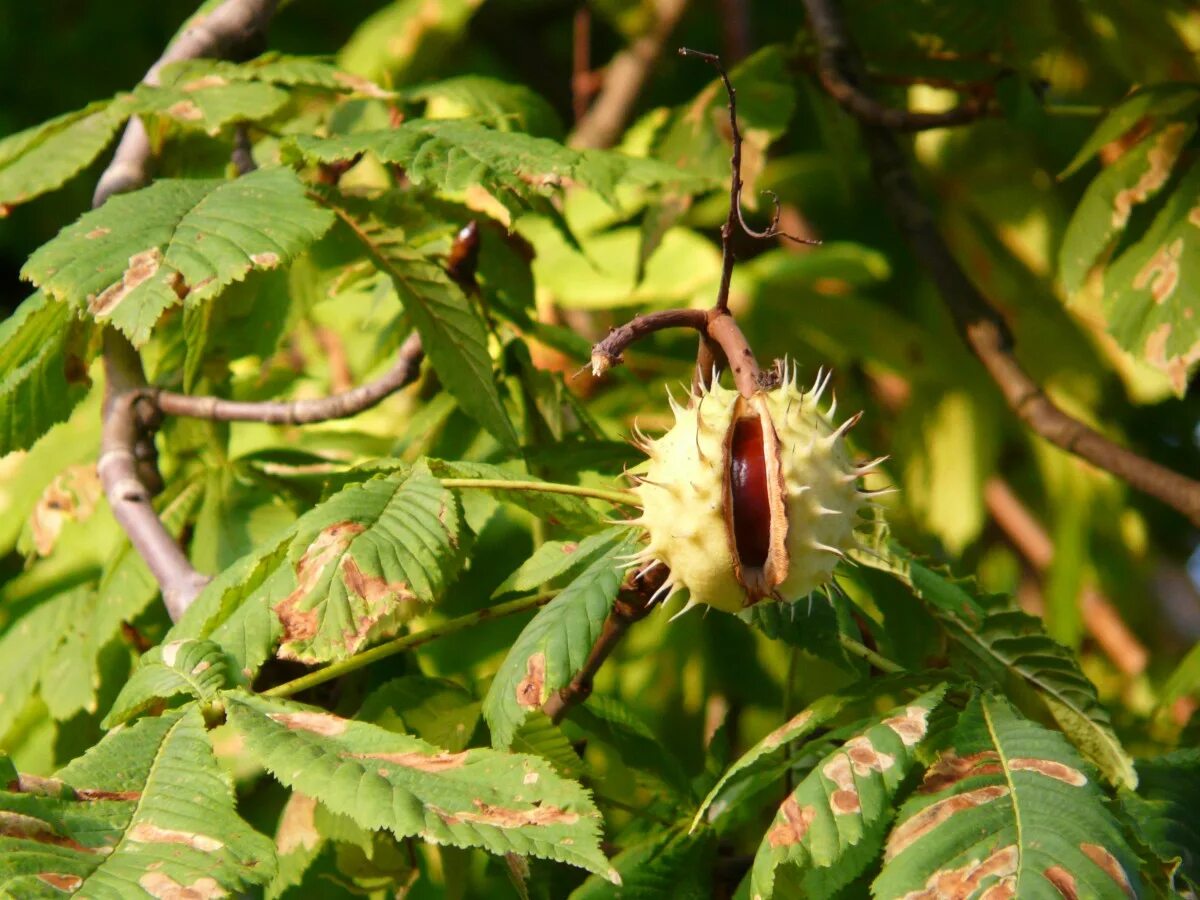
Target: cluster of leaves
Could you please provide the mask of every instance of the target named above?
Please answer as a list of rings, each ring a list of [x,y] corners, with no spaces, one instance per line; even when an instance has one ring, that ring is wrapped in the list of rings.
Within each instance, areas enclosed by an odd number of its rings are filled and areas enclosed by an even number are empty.
[[[1011,433],[1012,476],[1040,486],[1059,550],[1046,587],[1047,623],[1015,604],[1016,562],[983,532],[982,482],[999,469],[1000,436],[1013,427],[913,285],[911,305],[888,302],[893,253],[837,240],[808,255],[767,247],[738,269],[733,305],[760,350],[841,365],[839,391],[872,408],[863,445],[892,447],[902,500],[829,594],[735,616],[650,617],[632,630],[588,698],[556,723],[541,710],[582,667],[617,599],[637,532],[607,520],[624,500],[612,482],[635,454],[619,440],[635,414],[646,428],[666,421],[659,382],[689,376],[693,338],[658,336],[603,384],[569,380],[588,355],[589,339],[557,323],[562,309],[600,329],[639,308],[711,303],[718,279],[729,138],[718,82],[636,121],[617,150],[572,149],[554,108],[526,85],[449,71],[447,46],[467,46],[476,3],[398,1],[364,23],[337,62],[273,54],[241,63],[191,61],[166,68],[162,79],[0,140],[0,207],[27,203],[80,174],[135,114],[155,139],[161,178],[84,214],[31,256],[22,273],[36,290],[0,328],[0,552],[14,562],[0,604],[0,895],[348,896],[379,892],[458,896],[604,896],[1150,897],[1200,888],[1195,817],[1200,758],[1164,711],[1200,688],[1198,653],[1111,716],[1098,690],[1114,680],[1094,653],[1081,658],[1077,590],[1090,579],[1121,589],[1139,582],[1136,535],[1151,526],[1114,485]],[[1121,346],[1167,372],[1122,371],[1135,396],[1183,390],[1196,354],[1188,253],[1197,170],[1185,174],[1200,88],[1152,84],[1112,108],[1067,171],[1107,158],[1061,233],[1061,285],[1083,306],[1102,267],[1106,326]],[[246,401],[324,396],[387,368],[408,332],[419,333],[428,362],[417,384],[349,421],[304,428],[167,419],[159,434],[159,517],[210,582],[178,623],[167,620],[156,583],[103,502],[96,466],[102,407],[101,332],[109,327],[136,347],[152,384]],[[1027,86],[1069,41],[1037,17],[1021,31],[1000,4],[891,4],[889,13],[860,35],[868,55],[899,78],[980,79],[1011,68],[997,89],[1006,115],[922,160],[980,188],[957,233],[965,249],[994,264],[993,282],[1052,292],[1042,220],[1022,230],[992,193],[972,143],[1013,129],[1035,170],[1047,113]],[[849,219],[864,178],[849,122],[801,72],[812,57],[795,12],[779,9],[776,33],[798,41],[764,47],[736,67],[749,197],[766,185],[837,233],[875,234],[874,222]],[[1109,367],[1078,320],[1010,291],[1044,319],[1014,323],[1019,342],[1054,347],[1038,372],[1082,405],[1097,401]],[[447,263],[457,234],[472,221],[479,231],[478,268],[467,278]],[[256,170],[236,178],[226,163],[238,128],[251,136]],[[979,570],[979,582],[956,580],[903,545]],[[639,30],[635,4],[599,4],[615,31]],[[1030,200],[1008,170],[1009,203]]]

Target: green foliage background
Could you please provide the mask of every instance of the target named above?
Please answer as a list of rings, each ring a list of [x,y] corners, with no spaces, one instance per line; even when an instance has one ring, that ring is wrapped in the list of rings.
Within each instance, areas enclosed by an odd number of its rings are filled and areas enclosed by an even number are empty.
[[[891,455],[870,485],[900,489],[884,501],[888,524],[829,594],[745,616],[655,613],[632,627],[583,703],[558,724],[517,698],[536,658],[544,665],[539,701],[572,678],[604,625],[634,540],[610,503],[529,488],[536,480],[612,492],[639,454],[625,442],[634,419],[650,433],[671,424],[664,389],[690,381],[695,335],[665,331],[640,344],[602,381],[581,373],[593,341],[641,310],[712,305],[718,282],[730,144],[723,94],[703,65],[664,53],[614,151],[570,148],[573,5],[552,0],[308,3],[285,4],[272,26],[268,55],[237,64],[198,60],[168,71],[160,88],[134,87],[191,9],[185,4],[0,4],[0,206],[0,300],[10,311],[0,335],[0,895],[161,896],[172,884],[272,896],[557,897],[904,896],[953,871],[963,898],[1006,883],[1019,897],[1062,896],[1065,872],[1085,896],[1193,896],[1200,876],[1198,725],[1200,594],[1190,573],[1197,532],[1183,517],[1028,433],[957,336],[941,301],[882,208],[855,122],[822,91],[800,4],[744,3],[752,40],[739,49],[715,3],[689,9],[669,43],[725,52],[738,88],[751,219],[766,222],[765,189],[778,193],[788,228],[825,241],[816,249],[741,240],[730,305],[763,363],[787,356],[809,380],[831,366],[840,410],[866,412],[853,437],[860,456]],[[957,257],[1012,326],[1018,359],[1058,404],[1121,443],[1188,476],[1200,472],[1194,371],[1200,338],[1198,13],[1189,3],[851,0],[843,5],[882,97],[895,106],[948,108],[950,82],[990,93],[996,115],[910,138],[917,179]],[[429,357],[418,382],[354,418],[303,427],[167,418],[156,440],[165,486],[154,505],[209,585],[179,623],[169,622],[152,578],[107,509],[96,474],[103,387],[99,332],[112,325],[137,345],[152,385],[249,401],[323,396],[380,375],[414,327]],[[131,113],[145,116],[158,151],[154,184],[87,211],[111,138]],[[650,27],[653,2],[606,0],[590,4],[593,60],[605,60]],[[1054,545],[1047,567],[1027,558],[996,496],[1017,496]],[[478,290],[465,290],[444,268],[457,231],[480,222]],[[1097,595],[1126,623],[1145,660],[1114,650],[1094,612]],[[367,646],[442,629],[446,636],[359,667]],[[234,179],[229,159],[236,124],[247,126],[259,171]],[[98,303],[139,253],[153,252],[153,274]],[[296,692],[287,683],[328,663],[342,676]],[[932,807],[964,796],[962,811],[921,833]],[[854,654],[855,641],[877,649],[888,672]],[[849,783],[858,808],[834,815]]]

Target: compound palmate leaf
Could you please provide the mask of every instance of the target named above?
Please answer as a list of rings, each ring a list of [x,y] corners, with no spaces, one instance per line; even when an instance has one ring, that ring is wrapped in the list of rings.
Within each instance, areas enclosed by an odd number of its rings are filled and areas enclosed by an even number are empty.
[[[88,753],[59,771],[54,779],[21,778],[0,793],[0,894],[19,898],[59,897],[66,893],[99,900],[119,900],[130,897],[219,897],[268,880],[274,867],[274,845],[237,817],[231,784],[214,759],[199,710],[193,706],[113,732]]]
[[[1005,700],[986,695],[973,697],[953,729],[915,796],[904,805],[888,838],[882,871],[872,886],[876,897],[1018,897],[1022,900],[1061,900],[1064,896],[1122,900],[1138,895],[1137,864],[1087,767],[1064,737],[1020,717]]]
[[[232,181],[212,179],[163,179],[139,191],[112,197],[100,208],[86,214],[33,254],[21,274],[55,298],[86,310],[94,319],[111,322],[137,345],[145,342],[162,312],[181,301],[195,303],[213,298],[231,283],[245,277],[252,269],[270,269],[289,262],[331,227],[333,215],[306,198],[303,185],[290,169],[262,169]]]
[[[623,578],[623,563],[617,559],[632,552],[635,540],[627,529],[611,535],[608,551],[600,555],[585,569],[525,627],[510,650],[488,691],[483,709],[491,731],[493,746],[503,748],[510,746],[517,729],[531,710],[539,709],[551,693],[565,686],[584,662],[603,626]]]
[[[874,855],[891,812],[893,798],[915,760],[916,749],[926,735],[930,713],[941,701],[947,686],[943,684],[896,709],[822,759],[780,807],[757,852],[752,871],[751,895],[755,897],[827,896],[857,876]]]
[[[311,707],[230,691],[224,695],[229,722],[244,739],[246,749],[287,786],[301,791],[366,828],[385,828],[400,837],[415,836],[434,843],[483,848],[495,854],[513,853],[561,861],[616,879],[616,875],[599,846],[601,818],[584,787],[560,776],[548,762],[536,757],[477,748],[453,754],[411,736],[398,734],[368,723],[351,721]]]

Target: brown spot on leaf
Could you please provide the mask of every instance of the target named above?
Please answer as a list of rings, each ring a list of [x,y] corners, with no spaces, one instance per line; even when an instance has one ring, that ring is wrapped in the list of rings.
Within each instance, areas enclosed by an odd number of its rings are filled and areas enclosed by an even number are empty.
[[[200,77],[180,86],[180,89],[185,92],[191,92],[216,87],[221,87],[228,84],[227,79],[214,73]]]
[[[837,785],[838,789],[831,794],[830,805],[835,815],[857,813],[861,808],[850,759],[846,754],[838,752],[822,769],[822,774]]]
[[[74,796],[74,792],[69,789],[62,780],[27,774],[18,774],[17,779],[5,786],[8,791],[55,797]]]
[[[184,99],[170,106],[165,110],[166,114],[182,121],[197,121],[203,118],[202,112],[197,104],[192,99]]]
[[[1009,761],[1010,768],[1014,771],[1032,771],[1077,787],[1087,785],[1087,778],[1080,770],[1053,760],[1033,758],[1014,758]]]
[[[1143,290],[1148,286],[1154,301],[1158,304],[1164,303],[1174,291],[1178,283],[1180,270],[1180,259],[1183,249],[1183,238],[1177,238],[1173,241],[1159,248],[1138,273],[1131,284],[1135,290]]]
[[[1062,866],[1054,865],[1044,870],[1043,875],[1066,900],[1077,900],[1078,896],[1075,877]]]
[[[276,847],[280,856],[287,855],[299,849],[312,850],[320,843],[321,837],[315,823],[316,799],[294,791],[284,808],[276,834]]]
[[[461,767],[466,761],[467,754],[446,752],[426,754],[415,751],[394,753],[353,753],[341,754],[344,758],[377,760],[420,771],[434,773]]]
[[[88,309],[91,314],[97,317],[109,316],[116,307],[134,290],[156,274],[163,260],[162,252],[157,246],[129,257],[127,269],[123,273],[120,281],[116,282],[97,295],[93,295],[88,298]]]
[[[882,724],[896,733],[905,746],[914,746],[924,738],[926,732],[929,710],[919,706],[908,706],[902,715],[893,716],[883,720]]]
[[[861,777],[866,776],[872,771],[882,772],[892,767],[895,761],[894,756],[876,750],[868,737],[864,736],[858,736],[846,742],[843,749],[851,761],[855,774]]]
[[[574,542],[565,542],[561,548],[563,553],[568,555],[575,553],[578,549],[578,543]]]
[[[777,747],[783,743],[792,732],[802,729],[812,717],[812,712],[808,709],[798,714],[762,739],[764,746],[771,748]]]
[[[81,464],[69,467],[61,473],[46,487],[34,508],[29,521],[35,549],[39,556],[48,556],[54,549],[63,528],[68,522],[87,520],[94,511],[101,493],[101,486],[96,466],[92,464]]]
[[[199,833],[163,828],[147,822],[141,822],[134,826],[128,833],[128,839],[136,843],[168,843],[185,845],[204,852],[214,852],[224,846],[223,842],[215,838]]]
[[[516,687],[516,698],[518,705],[527,708],[539,708],[543,701],[543,693],[545,685],[545,674],[546,661],[544,653],[539,652],[531,655],[528,659],[526,665],[526,675]]]
[[[528,826],[567,825],[576,823],[579,819],[579,814],[558,807],[540,804],[524,810],[511,809],[492,805],[475,798],[472,802],[475,807],[474,811],[449,812],[432,806],[428,807],[448,825],[457,824],[465,822],[488,825],[499,828],[519,828]]]
[[[852,788],[835,790],[830,796],[830,806],[835,815],[855,814],[861,811],[860,799],[856,788]]]
[[[362,599],[367,605],[366,613],[358,617],[354,628],[346,629],[342,635],[345,648],[348,653],[354,653],[368,640],[376,626],[387,617],[396,623],[407,620],[415,613],[420,599],[410,590],[407,582],[388,583],[382,576],[365,574],[352,556],[347,555],[342,558],[341,566],[342,578],[348,592]]]
[[[994,751],[983,751],[960,758],[952,749],[941,754],[933,766],[928,769],[918,792],[924,794],[938,793],[966,778],[983,775],[991,775],[1000,773],[1002,769],[999,763],[999,755]]]
[[[101,226],[90,230],[85,236],[86,239],[91,240],[95,240],[105,236],[111,233],[111,229]]]
[[[139,800],[143,794],[139,791],[110,791],[98,789],[81,789],[75,789],[75,795],[78,800],[87,801],[110,801],[131,802]]]
[[[975,895],[987,879],[1000,878],[1000,884],[991,886],[1002,892],[989,895],[990,900],[998,900],[1002,897],[1012,897],[1016,886],[1006,883],[1016,872],[1019,855],[1015,845],[1010,845],[996,851],[982,861],[972,860],[959,868],[940,870],[931,875],[922,890],[910,892],[904,896],[903,900],[964,900]]]
[[[342,734],[346,731],[348,724],[347,720],[331,714],[302,711],[291,713],[270,713],[268,717],[292,730],[307,731],[324,736],[334,736]]]
[[[251,255],[251,260],[256,267],[269,269],[276,267],[280,264],[281,260],[280,256],[273,252],[262,252]]]
[[[183,885],[164,873],[155,871],[143,874],[137,883],[150,895],[158,900],[211,900],[228,896],[216,881],[209,877],[201,877],[190,885]]]
[[[1187,385],[1189,367],[1200,358],[1200,342],[1195,343],[1184,354],[1170,354],[1166,347],[1172,331],[1171,323],[1162,323],[1153,330],[1146,340],[1145,349],[1146,357],[1149,362],[1167,374],[1177,394],[1182,395]]]
[[[1016,896],[1016,875],[1008,875],[988,888],[979,896],[979,900],[1009,900]]]
[[[1131,898],[1135,896],[1128,878],[1122,866],[1112,853],[1100,845],[1085,842],[1080,844],[1081,851],[1094,863],[1099,867],[1114,881],[1119,885],[1127,896]]]
[[[96,853],[96,849],[87,847],[72,838],[59,834],[49,823],[35,817],[19,813],[0,810],[0,837],[9,837],[68,848],[79,852]]]
[[[318,534],[301,557],[296,567],[296,586],[290,594],[272,607],[283,627],[282,643],[305,641],[310,640],[317,632],[319,623],[318,614],[315,609],[302,610],[297,608],[314,590],[324,577],[328,568],[345,552],[354,538],[365,529],[361,524],[349,521],[343,521],[327,527]],[[281,645],[278,655],[283,658],[296,658],[294,650]]]
[[[1124,228],[1135,205],[1145,202],[1151,193],[1158,190],[1167,181],[1188,133],[1188,123],[1176,122],[1168,125],[1159,132],[1147,154],[1147,169],[1131,187],[1120,190],[1114,198],[1112,220],[1112,226],[1117,229]]]
[[[1200,206],[1197,206],[1190,209],[1188,215],[1188,219],[1189,223],[1197,227],[1200,227]]]
[[[43,872],[36,875],[39,880],[58,890],[69,893],[76,891],[82,885],[83,881],[81,877],[70,874]]]
[[[333,75],[333,79],[339,84],[364,96],[379,99],[387,98],[393,95],[375,83],[365,78],[337,70]]]
[[[1001,785],[990,785],[945,798],[926,807],[895,827],[888,839],[885,855],[886,861],[896,857],[919,839],[935,829],[959,812],[985,804],[1009,795],[1009,787]]]
[[[771,847],[789,846],[802,842],[816,814],[815,807],[810,805],[801,807],[794,796],[789,796],[782,805],[776,817],[775,823],[766,836]]]

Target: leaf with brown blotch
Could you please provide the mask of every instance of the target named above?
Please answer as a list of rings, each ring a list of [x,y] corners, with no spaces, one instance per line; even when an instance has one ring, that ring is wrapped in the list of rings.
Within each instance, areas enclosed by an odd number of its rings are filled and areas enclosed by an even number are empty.
[[[538,757],[476,748],[452,754],[416,738],[295,704],[230,691],[223,696],[230,724],[243,738],[246,750],[285,784],[369,829],[386,828],[398,837],[415,836],[434,843],[483,848],[497,855],[512,853],[562,861],[611,878],[616,875],[599,847],[601,818],[584,787],[558,774],[550,763]]]
[[[767,898],[777,892],[779,876],[786,876],[790,892],[801,890],[804,896],[825,896],[853,880],[870,861],[872,850],[882,845],[883,828],[892,810],[891,800],[916,760],[916,748],[924,739],[930,714],[941,702],[947,687],[943,683],[884,716],[821,759],[780,806],[759,847],[752,869],[751,896]]]
[[[876,896],[934,900],[945,897],[1090,897],[1117,900],[1138,896],[1137,863],[1088,766],[1062,735],[1020,717],[1006,701],[986,695],[973,697],[950,731],[940,738],[941,749],[912,798],[902,808],[887,840],[883,869],[872,887]]]

